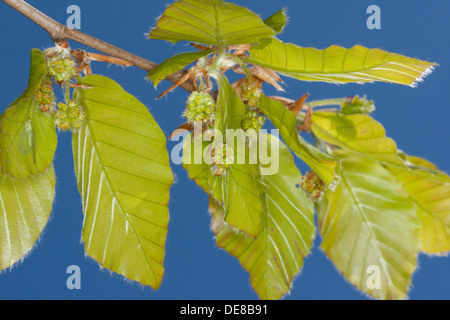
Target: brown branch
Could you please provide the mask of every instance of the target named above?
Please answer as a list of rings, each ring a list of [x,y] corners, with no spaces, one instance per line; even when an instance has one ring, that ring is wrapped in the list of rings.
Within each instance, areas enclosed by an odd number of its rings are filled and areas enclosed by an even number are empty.
[[[104,53],[117,58],[122,59],[131,63],[135,66],[146,71],[150,71],[155,68],[158,64],[126,51],[101,40],[84,33],[77,30],[71,29],[47,16],[23,0],[1,0],[5,3],[44,29],[49,35],[53,42],[60,42],[67,39],[70,39]],[[167,77],[166,79],[174,83],[184,76],[185,71],[180,71]],[[185,82],[181,87],[189,92],[195,91],[191,82]]]

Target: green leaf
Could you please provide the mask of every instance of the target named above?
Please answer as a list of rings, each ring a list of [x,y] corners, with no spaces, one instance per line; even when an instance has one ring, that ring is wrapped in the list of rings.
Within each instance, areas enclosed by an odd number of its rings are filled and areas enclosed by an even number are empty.
[[[45,59],[42,53],[39,49],[32,49],[30,55],[30,71],[28,83],[27,88],[10,106],[14,105],[23,98],[29,98],[34,96],[36,92],[40,87],[43,79],[47,73],[47,67]]]
[[[306,81],[320,81],[336,83],[347,83],[354,82],[359,83],[379,81],[413,86],[422,81],[423,77],[431,73],[436,64],[377,49],[368,49],[359,45],[346,49],[335,45],[323,50],[302,47],[292,44],[285,43],[277,39],[271,39],[260,45],[251,47],[248,62],[266,67],[287,76]]]
[[[216,135],[213,147],[217,145],[218,138],[217,134],[221,133],[223,137],[223,142],[234,148],[234,155],[235,163],[220,177],[213,175],[210,170],[208,182],[210,187],[211,192],[215,197],[224,206],[226,222],[254,237],[259,233],[261,221],[261,214],[262,208],[255,176],[255,165],[249,163],[249,152],[246,146],[244,132],[240,130],[241,122],[246,110],[245,106],[226,78],[221,76],[218,81],[219,95],[218,95],[215,119],[215,123]],[[229,136],[227,130],[231,130],[232,136]]]
[[[156,289],[160,286],[164,271],[163,264],[165,252],[165,242],[169,217],[168,212],[169,190],[174,178],[170,169],[165,136],[145,106],[134,97],[125,91],[114,81],[98,75],[84,77],[80,83],[92,87],[91,89],[77,89],[77,95],[86,115],[86,122],[73,137],[74,164],[85,216],[82,234],[86,253],[99,262],[101,266]]]
[[[6,269],[22,259],[32,248],[47,223],[51,211],[54,194],[55,178],[53,167],[52,165],[43,173],[21,179],[16,179],[6,175],[0,175],[0,271]]]
[[[159,83],[168,76],[172,74],[177,72],[193,62],[199,59],[207,56],[215,51],[212,50],[205,50],[207,51],[190,52],[178,54],[172,57],[167,59],[155,68],[148,73],[147,77],[151,79],[153,83],[155,88],[156,88]]]
[[[283,140],[291,150],[315,171],[324,182],[328,185],[332,182],[335,176],[336,162],[333,158],[323,153],[302,139],[296,129],[296,118],[295,114],[286,108],[281,102],[269,99],[263,95],[261,96],[259,108],[271,121],[280,132],[280,134]]]
[[[224,218],[227,223],[253,237],[255,237],[259,234],[261,225],[262,206],[256,179],[255,165],[247,164],[233,164],[229,169],[224,172],[223,176],[219,177],[215,176],[209,170],[209,178],[208,182],[213,196],[223,205],[225,217]]]
[[[405,299],[411,281],[411,276],[416,267],[416,261],[419,250],[419,225],[415,208],[403,187],[392,174],[376,161],[363,158],[354,153],[341,152],[334,154],[341,159],[341,180],[334,192],[328,190],[317,207],[320,233],[323,239],[321,247],[339,270],[350,282],[361,290],[378,299]]]
[[[237,232],[229,225],[224,222],[224,213],[222,207],[214,199],[210,197],[210,210],[213,216],[212,228],[216,236],[217,245],[239,259],[240,263],[250,274],[250,280],[253,287],[261,299],[279,299],[289,292],[294,278],[299,272],[302,267],[304,258],[309,254],[315,234],[315,229],[313,217],[314,211],[312,204],[308,199],[302,189],[298,187],[302,180],[301,174],[296,167],[289,149],[285,146],[277,138],[268,136],[276,141],[276,146],[280,151],[280,169],[275,175],[260,176],[260,181],[262,193],[261,197],[263,206],[262,221],[262,229],[256,239],[247,236],[241,232]]]
[[[312,132],[318,138],[330,144],[355,151],[363,155],[371,158],[403,167],[403,162],[397,155],[397,147],[395,142],[386,136],[386,131],[382,125],[368,115],[362,114],[355,114],[343,115],[330,112],[314,112],[312,118]]]
[[[36,49],[31,50],[29,82],[27,89],[7,108],[0,118],[0,158],[1,172],[16,178],[23,178],[38,173],[42,173],[49,167],[53,160],[57,142],[56,132],[54,124],[53,116],[42,113],[34,101],[34,95],[39,89],[44,78],[47,73],[46,62],[40,50]]]
[[[202,137],[197,136],[193,138],[191,134],[186,137],[184,142],[183,149],[183,156],[182,163],[188,174],[190,179],[194,180],[205,192],[209,194],[211,193],[211,189],[209,185],[209,178],[210,166],[204,161],[203,156],[205,151],[212,142],[203,141]]]
[[[230,3],[219,0],[182,0],[176,2],[168,7],[158,21],[156,27],[149,33],[149,38],[156,39],[167,40],[171,42],[188,41],[219,46],[223,46],[255,43],[264,38],[269,38],[275,35],[275,32],[269,27],[253,12],[243,7]]]
[[[215,118],[215,128],[221,132],[225,139],[227,129],[241,129],[241,122],[246,112],[246,108],[244,104],[236,92],[231,86],[225,76],[219,76],[217,83],[218,87],[219,94],[217,100],[217,104]]]
[[[4,113],[1,119],[0,126],[0,162],[3,174],[6,174],[16,178],[22,178],[44,172],[52,163],[57,143],[57,139],[53,116],[41,112],[32,98],[23,98],[14,105],[10,106]]]
[[[275,13],[266,19],[265,18],[264,23],[270,27],[278,33],[282,32],[287,22],[287,18],[286,14],[285,9],[283,9]]]
[[[33,97],[36,92],[40,87],[43,79],[47,73],[47,67],[45,59],[42,53],[39,49],[31,49],[30,68],[30,74],[27,88],[25,93],[23,97]]]
[[[450,249],[450,177],[437,169],[435,165],[423,159],[415,157],[407,157],[408,163],[413,166],[409,168],[401,168],[390,166],[386,166],[397,178],[403,185],[405,189],[416,206],[421,228],[420,234],[421,250],[429,254],[446,254]]]

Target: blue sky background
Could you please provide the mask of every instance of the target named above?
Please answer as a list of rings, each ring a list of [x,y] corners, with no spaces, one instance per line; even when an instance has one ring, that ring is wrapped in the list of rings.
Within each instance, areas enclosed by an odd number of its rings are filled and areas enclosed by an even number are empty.
[[[285,41],[320,48],[335,44],[347,47],[359,44],[372,48],[378,47],[389,51],[440,63],[439,67],[417,88],[386,84],[349,85],[341,86],[328,84],[299,82],[286,79],[286,97],[296,98],[308,91],[312,100],[360,94],[375,100],[377,109],[373,116],[384,125],[388,135],[396,140],[400,149],[429,159],[446,172],[450,172],[449,150],[450,130],[449,77],[450,71],[450,45],[448,33],[450,29],[450,2],[446,0],[423,1],[401,0],[318,0],[314,1],[292,0],[235,0],[236,4],[245,5],[265,18],[282,7],[288,8],[290,22],[280,38]],[[83,216],[73,168],[70,133],[61,133],[55,160],[57,180],[56,198],[50,221],[39,242],[23,262],[0,274],[0,299],[258,299],[250,285],[248,274],[235,259],[216,247],[209,225],[210,217],[207,211],[207,196],[188,177],[182,166],[172,166],[177,180],[171,191],[170,220],[166,249],[165,274],[161,288],[156,292],[106,270],[101,270],[95,261],[85,256],[81,236]],[[158,1],[128,0],[65,1],[35,0],[29,2],[61,23],[65,23],[69,16],[65,11],[71,3],[81,7],[81,31],[92,35],[156,62],[160,62],[169,56],[188,49],[184,44],[174,45],[161,41],[147,40],[145,36],[170,0]],[[0,1],[0,41],[1,45],[0,110],[4,110],[26,88],[29,65],[29,52],[31,48],[44,49],[52,45],[47,33]],[[188,94],[181,89],[161,100],[154,101],[158,94],[144,78],[147,73],[136,68],[124,69],[93,62],[93,72],[113,78],[148,107],[167,135],[183,121],[180,117]],[[296,278],[291,294],[285,299],[362,299],[366,298],[343,279],[318,247],[321,238],[316,238],[313,252],[306,260],[301,275]],[[450,299],[450,258],[419,256],[419,268],[414,275],[410,299]],[[372,4],[380,5],[382,12],[382,30],[368,30],[366,26],[366,8]],[[80,266],[82,275],[81,290],[67,290],[66,285],[66,268],[73,264]],[[163,82],[160,86],[159,93],[170,84]],[[72,48],[85,48],[71,41]],[[174,147],[175,142],[168,142],[168,148]],[[306,168],[298,161],[303,172]]]

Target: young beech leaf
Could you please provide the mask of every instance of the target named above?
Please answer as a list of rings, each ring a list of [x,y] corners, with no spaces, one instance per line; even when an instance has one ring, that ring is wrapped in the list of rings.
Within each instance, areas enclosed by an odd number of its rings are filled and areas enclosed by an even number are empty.
[[[283,140],[292,151],[315,171],[319,176],[328,186],[333,180],[335,176],[336,162],[333,158],[323,153],[302,139],[296,129],[296,118],[295,114],[286,108],[281,102],[269,99],[262,94],[259,107],[264,114],[270,119],[274,126],[278,129]]]
[[[255,165],[249,163],[249,151],[245,144],[245,137],[241,131],[235,131],[235,129],[240,129],[241,123],[246,111],[245,106],[235,91],[230,85],[228,81],[225,77],[220,77],[218,81],[219,93],[217,100],[217,104],[215,118],[215,129],[223,135],[224,143],[232,147],[234,162],[221,176],[217,176],[210,172],[208,182],[210,187],[210,191],[214,196],[224,207],[226,221],[237,229],[245,232],[254,237],[258,235],[260,229],[262,208],[257,187]],[[231,138],[227,136],[228,129],[237,134]],[[243,150],[239,147],[242,146]]]
[[[42,113],[32,98],[23,98],[5,111],[0,123],[0,161],[2,173],[17,178],[22,178],[39,173],[44,172],[52,163],[57,143],[57,139],[53,116]]]
[[[402,185],[391,172],[384,168],[379,162],[361,157],[355,153],[340,151],[333,152],[335,156],[341,160],[340,182],[334,191],[328,190],[317,206],[319,230],[323,239],[321,247],[348,281],[364,292],[378,299],[404,299],[407,295],[411,280],[411,276],[416,268],[416,262],[419,249],[419,223],[414,205]]]
[[[38,91],[41,86],[43,80],[47,73],[47,67],[45,59],[42,53],[39,49],[32,49],[30,55],[30,71],[28,83],[26,90],[22,94],[19,98],[14,101],[11,105],[15,104],[18,101],[23,98],[28,98],[33,97],[36,92]]]
[[[204,50],[206,51],[193,52],[181,53],[169,58],[164,61],[159,65],[148,73],[147,77],[152,80],[155,89],[159,83],[168,76],[182,69],[193,62],[199,59],[207,56],[215,51],[212,50]]]
[[[287,18],[286,14],[285,9],[282,9],[264,20],[264,23],[270,27],[278,33],[282,32],[287,22]]]
[[[168,210],[169,190],[174,178],[170,168],[165,136],[145,106],[134,97],[125,91],[114,81],[102,76],[92,75],[82,79],[79,83],[93,88],[77,90],[76,94],[86,114],[85,122],[77,133],[73,135],[73,149],[76,176],[85,216],[82,233],[86,253],[99,262],[101,266],[123,275],[128,278],[157,289],[161,283],[164,271],[165,242],[169,217]]]
[[[53,117],[40,111],[36,103],[34,96],[41,86],[47,72],[46,63],[41,51],[37,49],[31,50],[30,74],[27,88],[24,93],[9,106],[2,115],[0,119],[0,158],[1,172],[16,178],[23,178],[38,173],[42,173],[49,167],[53,160],[54,153],[56,149],[57,140]]]
[[[262,39],[271,37],[275,35],[275,31],[264,23],[258,15],[243,7],[220,0],[180,0],[167,7],[164,13],[159,19],[156,27],[149,33],[149,38],[165,40],[172,42],[187,41],[220,46],[257,43]]]
[[[359,83],[379,81],[413,86],[422,81],[423,77],[431,73],[436,64],[377,49],[368,49],[358,45],[348,49],[334,45],[324,50],[302,47],[292,44],[285,43],[277,39],[272,38],[259,45],[252,47],[247,62],[269,68],[283,75],[306,81],[320,81],[336,83]]]
[[[407,156],[407,160],[408,167],[402,168],[386,165],[386,168],[392,172],[403,185],[416,207],[421,227],[420,234],[421,250],[426,253],[431,254],[447,254],[450,250],[450,177],[437,169],[435,165],[423,159],[417,157]]]
[[[23,258],[32,248],[47,223],[51,211],[54,194],[55,180],[54,170],[52,164],[43,173],[25,177],[22,179],[16,179],[9,176],[0,174],[0,271],[11,266]]]
[[[312,116],[312,131],[315,137],[328,143],[339,147],[355,151],[372,159],[403,167],[403,162],[397,155],[397,147],[395,142],[386,136],[386,131],[382,125],[368,115],[362,114],[353,114],[345,115],[329,112],[314,112]]]
[[[280,299],[290,291],[293,280],[302,267],[304,258],[309,254],[315,234],[315,229],[313,217],[314,211],[312,203],[306,196],[302,189],[298,187],[302,180],[301,174],[296,167],[289,149],[276,137],[268,136],[268,140],[276,139],[280,154],[280,169],[275,175],[259,176],[259,182],[263,207],[261,231],[255,239],[247,236],[242,232],[237,232],[229,225],[225,223],[223,208],[214,198],[210,196],[210,211],[212,215],[212,229],[216,235],[217,245],[239,259],[240,263],[250,274],[250,281],[255,291],[261,299]]]
[[[215,175],[209,169],[208,182],[211,194],[224,206],[225,221],[229,224],[237,229],[242,231],[255,238],[260,233],[261,222],[262,206],[256,179],[256,165],[248,164],[248,157],[245,164],[234,164],[228,169],[220,177]]]

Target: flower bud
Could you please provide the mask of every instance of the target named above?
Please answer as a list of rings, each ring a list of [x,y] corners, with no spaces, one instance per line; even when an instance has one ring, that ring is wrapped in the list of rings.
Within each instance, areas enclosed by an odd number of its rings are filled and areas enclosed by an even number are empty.
[[[302,188],[303,188],[310,199],[315,202],[321,199],[322,196],[326,189],[326,185],[314,171],[309,171],[303,176],[302,181]]]
[[[244,116],[241,122],[242,129],[245,130],[253,129],[257,132],[262,128],[265,122],[265,117],[263,116],[259,116],[257,111],[248,111]]]
[[[258,107],[260,99],[262,92],[261,90],[256,83],[250,82],[251,83],[247,82],[243,85],[242,90],[242,92],[241,99],[245,102],[247,103],[248,107],[252,109]]]
[[[47,65],[48,69],[48,73],[53,76],[58,81],[67,81],[73,77],[76,74],[76,70],[75,63],[72,59],[68,58],[62,58],[58,57],[52,59],[48,61]]]
[[[216,148],[212,150],[211,155],[212,165],[213,163],[212,171],[214,175],[218,176],[222,176],[225,170],[230,168],[234,162],[234,151],[232,147],[228,145],[223,143],[219,143]]]
[[[43,113],[49,113],[47,114],[53,113],[55,105],[55,96],[53,90],[53,85],[50,78],[46,78],[48,79],[43,80],[40,88],[35,94],[34,98],[37,105]]]
[[[356,95],[357,96],[345,98],[343,102],[342,103],[340,112],[343,114],[369,114],[375,110],[375,106],[373,101],[372,100],[368,101],[366,96],[365,96],[361,98],[360,97]]]
[[[63,102],[58,103],[58,109],[55,114],[55,123],[57,127],[61,130],[66,131],[66,130],[77,131],[81,127],[84,122],[86,115],[81,109],[81,108],[76,101],[72,99],[67,104],[61,103]]]
[[[187,105],[187,109],[184,115],[188,120],[190,122],[194,122],[198,121],[203,122],[207,122],[214,119],[215,105],[214,101],[209,93],[195,91],[191,93],[188,99]]]

